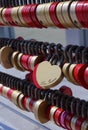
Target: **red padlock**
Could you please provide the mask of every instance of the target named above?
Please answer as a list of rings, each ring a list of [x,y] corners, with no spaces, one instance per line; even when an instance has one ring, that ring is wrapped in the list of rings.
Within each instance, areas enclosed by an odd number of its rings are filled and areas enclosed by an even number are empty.
[[[32,5],[31,4],[29,5],[25,5],[22,10],[22,15],[24,20],[29,26],[30,27],[36,27],[35,23],[34,22],[31,17],[31,13],[30,12]]]
[[[59,126],[61,126],[60,121],[60,117],[62,113],[63,112],[65,111],[61,108],[58,108],[55,113],[54,116],[55,123]]]
[[[64,28],[64,27],[60,22],[57,17],[56,12],[56,8],[59,3],[60,2],[53,2],[50,6],[49,10],[50,16],[55,25],[60,28]]]
[[[88,64],[77,64],[73,71],[73,74],[75,79],[79,84],[80,85],[87,89],[88,89],[88,85],[86,83],[84,79],[84,74],[85,70],[88,66]]]
[[[81,130],[82,123],[86,120],[83,118],[79,117],[76,121],[75,126],[76,130]]]
[[[36,9],[38,5],[39,4],[32,4],[30,11],[30,14],[31,18],[36,26],[36,27],[41,28],[45,26],[42,26],[40,22],[38,20],[36,14]]]
[[[78,1],[77,5],[76,6],[76,14],[79,21],[83,27],[86,27],[86,25],[84,21],[83,13],[83,9],[84,1]]]
[[[6,8],[4,14],[5,18],[10,25],[17,26],[14,22],[11,15],[12,8]]]
[[[25,78],[31,82],[33,83],[33,79],[32,75],[33,73],[32,72],[27,74],[26,74]]]
[[[14,90],[10,89],[7,93],[7,96],[9,100],[11,100],[12,94]]]
[[[24,97],[22,101],[22,104],[25,110],[30,111],[32,110],[30,108],[29,105],[31,99],[28,97]]]
[[[88,85],[88,67],[87,67],[84,72],[84,79],[87,85]]]
[[[28,64],[27,63],[30,56],[31,55],[22,55],[20,60],[21,64],[24,68],[24,69],[29,70]]]
[[[85,23],[85,27],[88,28],[88,2],[86,0],[85,3],[83,5],[83,19]]]
[[[1,83],[0,85],[0,95],[2,95],[3,87],[4,87]]]
[[[68,113],[65,119],[65,123],[66,127],[68,130],[72,130],[71,127],[71,120],[73,116],[71,113]]]
[[[60,87],[59,90],[61,92],[70,96],[74,95],[73,94],[71,88],[68,87],[64,85]]]
[[[65,123],[66,117],[68,114],[68,112],[67,111],[63,111],[61,114],[60,119],[61,128],[62,126],[65,130],[67,128]]]

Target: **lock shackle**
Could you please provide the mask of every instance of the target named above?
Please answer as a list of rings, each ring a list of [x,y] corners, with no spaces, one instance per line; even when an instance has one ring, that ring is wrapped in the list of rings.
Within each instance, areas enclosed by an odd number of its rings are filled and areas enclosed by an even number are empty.
[[[82,54],[82,63],[88,63],[88,47],[87,47],[83,49]]]
[[[67,45],[64,49],[64,54],[65,62],[69,62],[68,52],[69,50],[72,46],[73,45]]]
[[[84,46],[80,46],[76,49],[75,54],[75,62],[78,63],[82,63],[82,52],[85,47]]]
[[[78,45],[75,45],[71,47],[68,51],[69,62],[72,63],[76,62],[75,61],[75,52],[78,47]]]
[[[41,46],[41,50],[42,54],[47,55],[47,52],[49,44],[48,42],[44,42]]]

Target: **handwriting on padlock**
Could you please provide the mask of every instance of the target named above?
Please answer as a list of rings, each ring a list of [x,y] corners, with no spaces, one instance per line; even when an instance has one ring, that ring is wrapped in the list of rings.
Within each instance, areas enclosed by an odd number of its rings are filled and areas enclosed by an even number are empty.
[[[33,75],[34,82],[36,86],[44,89],[50,88],[55,86],[59,83],[60,83],[63,78],[63,75],[61,69],[58,65],[51,65],[50,62],[46,61],[42,62],[38,65],[36,66],[34,70]]]
[[[47,85],[54,82],[55,80],[56,82],[56,78],[52,79],[50,79],[46,82],[47,81],[43,81],[39,84],[42,85]]]

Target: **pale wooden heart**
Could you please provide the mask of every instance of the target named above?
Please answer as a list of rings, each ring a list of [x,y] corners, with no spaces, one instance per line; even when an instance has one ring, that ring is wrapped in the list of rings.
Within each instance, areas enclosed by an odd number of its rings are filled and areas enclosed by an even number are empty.
[[[60,67],[57,65],[51,65],[50,62],[46,61],[44,61],[40,63],[36,69],[35,76],[37,84],[43,88],[44,89],[50,88],[53,87],[59,83],[60,83],[63,78],[63,74]]]

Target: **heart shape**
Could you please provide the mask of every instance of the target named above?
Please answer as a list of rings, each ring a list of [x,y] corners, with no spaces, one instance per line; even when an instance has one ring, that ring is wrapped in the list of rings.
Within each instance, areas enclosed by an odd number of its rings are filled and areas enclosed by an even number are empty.
[[[51,65],[50,62],[46,61],[44,61],[42,62],[35,67],[33,73],[32,77],[33,75],[33,81],[35,85],[39,88],[46,89],[53,87],[60,83],[63,78],[63,74],[60,67],[57,65]]]

